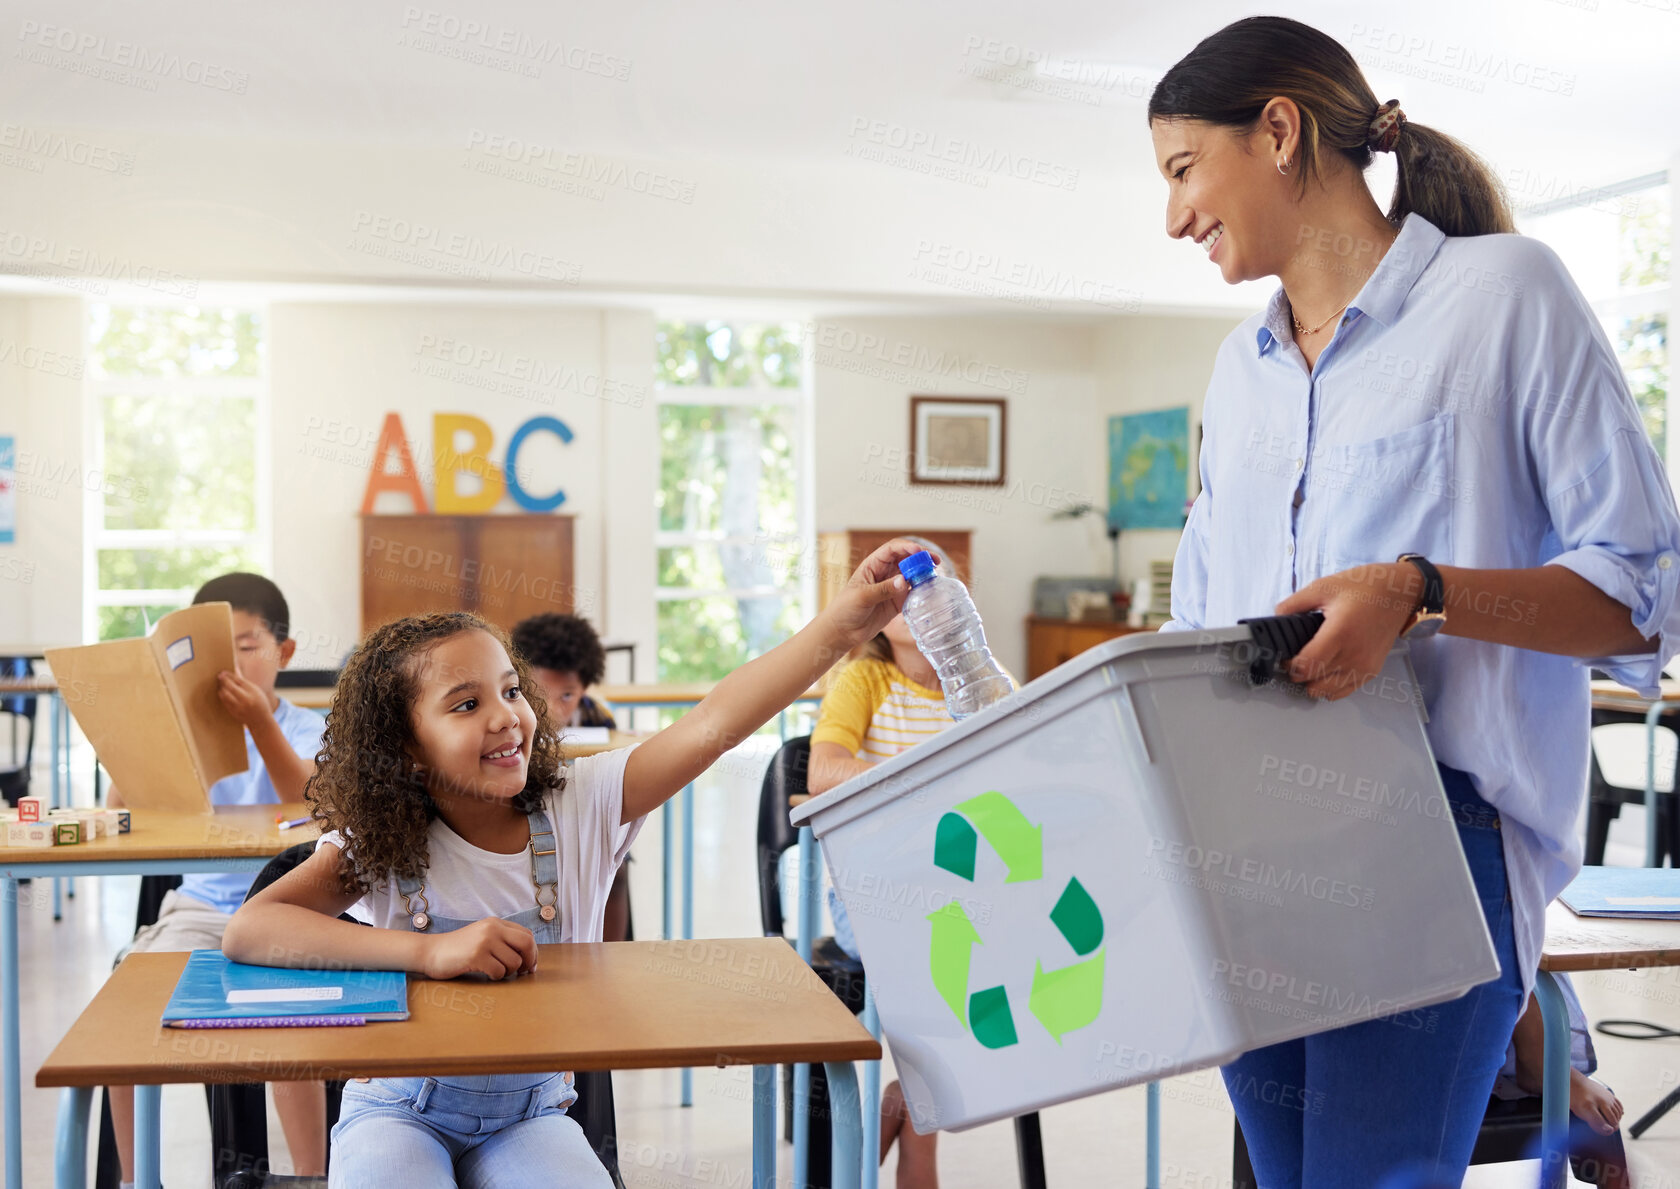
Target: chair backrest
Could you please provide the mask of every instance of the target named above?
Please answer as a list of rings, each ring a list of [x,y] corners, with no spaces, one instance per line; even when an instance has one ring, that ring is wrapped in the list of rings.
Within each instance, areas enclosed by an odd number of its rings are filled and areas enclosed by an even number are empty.
[[[26,720],[28,724],[28,735],[21,770],[24,774],[25,793],[27,790],[27,774],[32,764],[32,760],[38,705],[38,698],[33,695],[7,695],[0,698],[0,713],[10,714]],[[30,658],[18,656],[2,656],[0,660],[0,677],[15,678],[25,678],[34,675]]]
[[[779,936],[784,934],[779,860],[784,852],[798,842],[798,830],[789,822],[790,796],[807,792],[807,773],[810,751],[809,735],[787,740],[772,758],[762,784],[757,827],[757,852],[761,917],[765,936]]]
[[[276,672],[275,682],[276,688],[334,688],[340,673],[338,669],[282,669]]]
[[[314,852],[316,845],[314,839],[289,846],[268,862],[256,876],[245,897],[247,901],[254,895],[278,880],[308,859]]]

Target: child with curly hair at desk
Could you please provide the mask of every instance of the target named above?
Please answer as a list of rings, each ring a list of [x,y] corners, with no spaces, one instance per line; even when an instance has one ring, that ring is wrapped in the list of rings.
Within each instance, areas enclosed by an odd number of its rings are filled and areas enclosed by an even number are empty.
[[[601,940],[609,885],[643,818],[788,705],[852,647],[876,634],[896,613],[908,590],[895,565],[917,547],[893,540],[869,556],[827,608],[790,640],[730,674],[689,714],[642,744],[561,764],[561,741],[527,663],[499,629],[468,613],[435,613],[399,620],[371,632],[344,668],[309,798],[325,832],[312,858],[245,903],[228,927],[222,949],[234,961],[270,965],[400,969],[443,980],[473,974],[503,980],[536,969],[539,944]],[[331,1141],[330,1182],[333,1186],[609,1186],[611,1180],[567,1110],[576,1097],[569,1072],[371,1079],[349,1081]],[[337,919],[354,905],[376,929]]]

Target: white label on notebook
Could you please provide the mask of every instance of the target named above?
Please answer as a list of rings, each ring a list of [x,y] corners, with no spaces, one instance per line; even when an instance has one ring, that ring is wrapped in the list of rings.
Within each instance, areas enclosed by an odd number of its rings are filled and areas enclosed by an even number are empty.
[[[1626,907],[1671,907],[1680,908],[1680,897],[1647,895],[1626,897],[1605,896],[1605,902],[1611,905]]]
[[[595,727],[583,726],[561,728],[561,744],[588,745],[607,744],[610,740],[609,728],[602,726]]]
[[[192,660],[194,655],[192,641],[190,636],[185,636],[169,644],[166,650],[166,656],[172,669],[177,669],[182,665]]]
[[[231,1004],[274,1003],[281,1002],[342,1000],[344,991],[343,987],[331,986],[322,987],[247,989],[231,990],[226,993],[226,1002]]]

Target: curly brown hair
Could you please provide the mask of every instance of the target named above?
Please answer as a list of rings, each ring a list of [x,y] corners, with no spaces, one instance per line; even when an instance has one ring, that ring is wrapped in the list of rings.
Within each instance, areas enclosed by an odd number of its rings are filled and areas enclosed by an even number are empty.
[[[378,627],[357,646],[340,673],[314,773],[304,789],[313,817],[323,830],[343,831],[347,842],[339,875],[344,892],[366,892],[387,878],[422,879],[428,864],[427,833],[439,810],[411,753],[416,744],[411,711],[419,691],[420,661],[439,643],[467,631],[484,631],[496,639],[510,655],[521,693],[537,716],[525,787],[512,802],[523,813],[539,807],[546,792],[563,788],[561,744],[549,718],[547,703],[526,662],[502,630],[469,612],[437,612],[408,617]]]

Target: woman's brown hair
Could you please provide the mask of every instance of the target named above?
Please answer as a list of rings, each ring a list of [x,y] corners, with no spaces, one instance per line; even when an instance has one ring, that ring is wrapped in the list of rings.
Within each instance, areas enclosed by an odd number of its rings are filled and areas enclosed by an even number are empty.
[[[1319,177],[1324,153],[1338,153],[1362,173],[1375,158],[1367,142],[1379,104],[1353,56],[1335,39],[1299,21],[1263,15],[1239,20],[1206,38],[1168,71],[1150,94],[1148,120],[1192,119],[1251,133],[1268,102],[1279,97],[1291,99],[1299,109],[1301,124],[1296,176],[1303,193],[1309,178]],[[1414,211],[1449,236],[1469,236],[1516,230],[1502,186],[1484,161],[1461,142],[1434,129],[1408,120],[1401,126],[1395,149],[1398,176],[1387,220],[1397,228]]]
[[[525,813],[540,806],[546,791],[563,788],[560,741],[549,719],[547,703],[524,658],[511,647],[505,632],[469,612],[441,612],[408,617],[378,627],[358,645],[340,674],[313,776],[304,789],[314,819],[326,830],[342,831],[347,839],[339,874],[344,892],[366,892],[387,878],[423,878],[428,863],[427,832],[439,811],[413,753],[417,745],[411,716],[425,655],[439,643],[467,631],[486,631],[507,650],[521,693],[537,716],[525,787],[514,799],[514,806]]]

